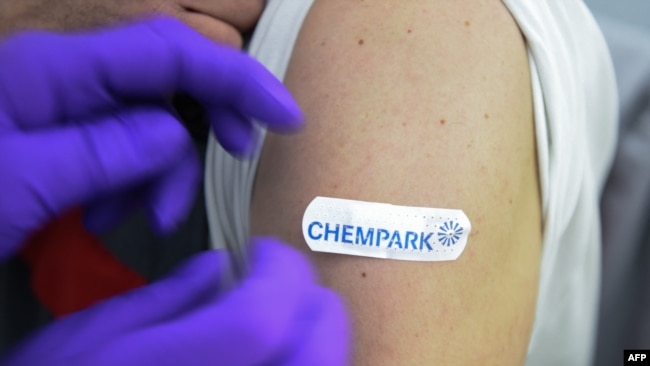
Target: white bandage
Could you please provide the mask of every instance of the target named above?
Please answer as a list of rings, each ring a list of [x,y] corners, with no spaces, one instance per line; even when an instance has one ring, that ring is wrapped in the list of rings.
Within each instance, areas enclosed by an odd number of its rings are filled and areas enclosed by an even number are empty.
[[[310,248],[315,251],[380,258],[421,261],[445,261],[457,259],[465,248],[471,229],[470,221],[461,210],[401,206],[388,204],[322,197],[316,197],[309,205],[305,211],[302,224],[303,235]]]

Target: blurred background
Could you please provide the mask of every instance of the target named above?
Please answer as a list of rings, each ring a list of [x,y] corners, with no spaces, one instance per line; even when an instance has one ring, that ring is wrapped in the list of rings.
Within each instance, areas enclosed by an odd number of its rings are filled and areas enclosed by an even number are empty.
[[[650,349],[650,27],[650,0],[584,0],[593,12],[602,29],[611,51],[616,71],[620,103],[620,114],[619,143],[616,157],[601,200],[601,211],[603,230],[603,265],[600,315],[594,366],[623,365],[623,349]]]
[[[585,0],[585,2],[596,15],[600,14],[619,19],[629,24],[644,28],[648,31],[650,31],[650,0]]]

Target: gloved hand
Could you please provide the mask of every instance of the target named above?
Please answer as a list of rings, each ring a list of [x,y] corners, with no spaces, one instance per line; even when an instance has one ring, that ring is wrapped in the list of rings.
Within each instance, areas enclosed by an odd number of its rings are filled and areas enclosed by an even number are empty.
[[[270,238],[255,240],[253,247],[252,270],[250,276],[231,292],[223,293],[219,288],[219,275],[226,259],[224,253],[210,252],[201,254],[192,259],[179,271],[162,281],[106,301],[84,311],[70,315],[50,325],[15,349],[1,364],[8,366],[82,366],[125,365],[151,366],[268,365],[325,366],[346,364],[348,360],[349,331],[345,312],[340,299],[332,292],[317,285],[308,262],[297,252]]]
[[[189,210],[200,178],[200,166],[190,138],[166,101],[176,92],[189,94],[201,103],[209,116],[212,128],[221,144],[233,154],[244,155],[250,152],[255,144],[253,118],[263,121],[272,129],[278,131],[294,131],[302,125],[302,114],[282,84],[255,61],[241,52],[216,45],[176,20],[160,18],[114,29],[82,34],[27,33],[11,38],[0,46],[0,261],[15,252],[28,235],[68,208],[81,204],[90,204],[89,224],[97,229],[114,223],[136,202],[146,207],[154,226],[163,231],[172,229]]]

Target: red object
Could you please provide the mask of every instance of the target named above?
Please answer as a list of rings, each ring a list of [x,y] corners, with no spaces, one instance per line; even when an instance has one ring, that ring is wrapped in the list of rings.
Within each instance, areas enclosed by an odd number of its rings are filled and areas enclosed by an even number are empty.
[[[31,271],[31,283],[33,291],[42,304],[57,317],[81,310],[97,302],[144,285],[148,282],[140,275],[125,265],[109,251],[102,244],[95,236],[85,230],[83,226],[81,209],[75,209],[53,221],[31,238],[21,252],[21,256],[26,262]]]

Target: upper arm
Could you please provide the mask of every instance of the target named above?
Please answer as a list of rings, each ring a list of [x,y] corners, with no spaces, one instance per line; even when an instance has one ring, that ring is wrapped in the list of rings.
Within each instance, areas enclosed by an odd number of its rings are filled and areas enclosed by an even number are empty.
[[[523,364],[534,316],[541,246],[541,225],[530,80],[525,43],[508,11],[498,0],[468,1],[415,0],[411,1],[316,0],[299,36],[285,81],[307,115],[307,128],[296,137],[268,136],[260,163],[252,204],[253,233],[278,235],[308,251],[301,232],[302,213],[316,195],[413,206],[464,209],[473,227],[465,251],[458,260],[449,262],[408,262],[310,252],[325,283],[344,295],[354,319],[356,362],[366,365],[419,364]]]

